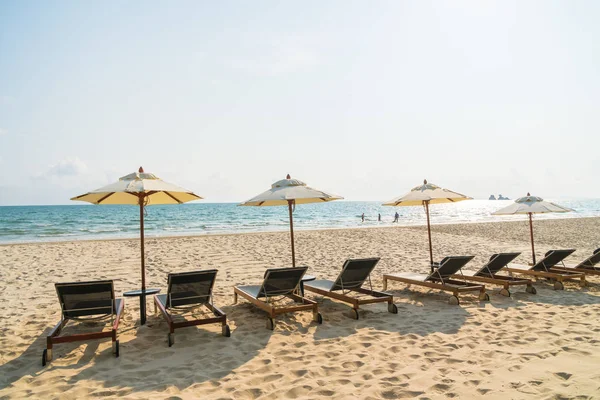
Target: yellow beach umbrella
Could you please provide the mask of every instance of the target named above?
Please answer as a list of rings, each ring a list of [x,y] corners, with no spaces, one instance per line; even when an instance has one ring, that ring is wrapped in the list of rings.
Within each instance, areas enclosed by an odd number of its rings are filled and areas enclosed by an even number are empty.
[[[246,201],[239,204],[239,206],[288,206],[291,238],[292,264],[295,268],[295,255],[293,225],[293,211],[297,204],[319,203],[342,199],[342,197],[309,187],[303,182],[297,179],[292,179],[288,173],[286,178],[272,184],[270,189]]]
[[[574,211],[568,208],[563,207],[554,203],[545,201],[541,198],[536,196],[532,196],[527,192],[527,196],[516,199],[514,203],[508,206],[494,212],[492,215],[504,215],[527,214],[529,218],[530,232],[532,251],[533,264],[536,264],[532,219],[532,214],[545,213],[561,213]]]
[[[434,204],[453,203],[465,200],[470,200],[472,198],[462,194],[441,188],[424,180],[423,185],[415,187],[408,193],[384,203],[383,206],[424,206],[427,218],[427,223],[429,244],[430,264],[433,271],[433,261],[429,210],[429,205]]]
[[[142,280],[142,291],[146,290],[145,273],[144,234],[144,206],[150,205],[171,204],[179,204],[203,198],[187,190],[162,180],[153,174],[149,173],[145,173],[141,166],[138,171],[122,177],[116,182],[84,194],[71,198],[71,200],[79,201],[83,201],[95,204],[130,205],[139,205],[140,217],[141,270]]]

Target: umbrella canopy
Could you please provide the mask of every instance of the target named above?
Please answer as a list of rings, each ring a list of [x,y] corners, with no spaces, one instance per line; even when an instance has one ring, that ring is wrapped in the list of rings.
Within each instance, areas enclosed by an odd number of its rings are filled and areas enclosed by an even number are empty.
[[[404,195],[383,203],[383,206],[424,206],[426,212],[429,243],[430,263],[433,272],[433,262],[431,236],[429,212],[429,205],[434,204],[453,203],[465,200],[470,200],[472,198],[462,194],[446,189],[440,187],[425,180],[423,184],[413,188],[411,191]]]
[[[292,256],[292,264],[295,268],[295,254],[293,228],[293,218],[292,214],[296,204],[320,203],[343,199],[343,197],[309,187],[303,182],[297,179],[292,179],[288,173],[286,179],[280,180],[272,184],[270,189],[246,201],[239,204],[239,206],[280,206],[287,205],[289,213]]]
[[[289,173],[286,179],[280,180],[272,184],[270,189],[258,195],[251,199],[239,204],[241,206],[275,206],[288,205],[291,200],[295,204],[304,204],[320,202],[327,202],[344,198],[339,196],[309,187],[303,182],[297,179],[291,179]]]
[[[70,200],[84,201],[95,204],[114,204],[139,205],[141,195],[144,199],[144,205],[173,204],[179,204],[203,198],[187,190],[162,180],[153,174],[144,172],[142,167],[139,171],[122,177],[118,181],[87,193],[73,198]]]
[[[411,191],[402,196],[383,203],[384,206],[416,206],[426,204],[437,204],[450,203],[472,199],[472,198],[456,192],[441,188],[435,184],[429,183],[425,179],[423,184],[413,188]]]
[[[527,196],[516,199],[513,204],[496,211],[491,215],[502,215],[525,214],[549,213],[562,212],[569,212],[574,210],[555,204],[551,202],[545,201],[541,198],[536,196],[531,196],[528,192]]]
[[[532,218],[532,214],[543,213],[556,213],[569,212],[574,210],[549,202],[545,201],[541,198],[536,196],[532,196],[527,192],[527,196],[516,199],[513,204],[496,211],[491,215],[503,215],[526,214],[529,216],[530,232],[530,236],[532,248],[532,255],[533,263],[536,263],[533,232]]]
[[[162,180],[153,174],[149,173],[145,173],[141,166],[138,171],[122,177],[116,182],[73,198],[70,200],[83,201],[95,204],[111,204],[138,205],[140,209],[140,228],[141,260],[142,292],[146,290],[145,281],[144,229],[144,206],[148,205],[169,204],[179,204],[194,200],[198,200],[203,198],[187,190]],[[145,312],[141,319],[143,325],[145,321]]]

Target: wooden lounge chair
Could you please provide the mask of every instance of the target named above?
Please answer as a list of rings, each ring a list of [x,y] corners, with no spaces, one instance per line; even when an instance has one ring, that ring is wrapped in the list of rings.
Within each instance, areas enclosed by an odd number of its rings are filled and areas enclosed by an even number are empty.
[[[565,270],[571,272],[581,272],[587,275],[591,275],[600,276],[600,267],[596,266],[600,263],[600,247],[594,251],[592,255],[580,263],[576,265],[572,265],[568,264],[557,265],[551,268],[551,270],[556,270],[561,271]]]
[[[462,271],[462,275],[454,275],[451,277],[458,279],[466,279],[464,280],[503,286],[499,293],[504,296],[510,297],[510,286],[526,285],[526,292],[532,294],[536,294],[536,289],[534,288],[530,279],[522,279],[507,275],[501,275],[497,273],[504,268],[512,261],[522,253],[499,253],[491,256],[488,262],[478,271],[473,274]]]
[[[115,299],[113,281],[108,279],[103,281],[63,283],[56,283],[55,285],[61,308],[61,320],[50,332],[47,337],[47,348],[42,351],[42,366],[51,361],[53,356],[53,344],[108,338],[112,338],[112,351],[115,357],[119,357],[119,342],[116,336],[119,323],[124,307],[124,301],[120,299]],[[70,320],[101,320],[110,317],[111,330],[59,336],[62,330]]]
[[[265,272],[262,284],[256,285],[238,286],[234,287],[234,304],[237,303],[238,295],[246,299],[259,308],[267,312],[269,316],[267,322],[267,329],[273,330],[275,325],[274,322],[274,317],[281,314],[299,311],[311,310],[313,313],[313,320],[321,325],[322,317],[318,310],[318,303],[298,295],[298,288],[301,280],[309,267],[295,267],[288,268],[269,269]],[[296,304],[283,305],[279,306],[275,303],[284,298],[288,298],[293,300]]]
[[[566,280],[580,279],[580,285],[585,286],[586,279],[584,272],[575,272],[562,269],[560,270],[556,269],[557,265],[563,262],[563,260],[575,251],[574,249],[567,249],[563,250],[551,250],[546,253],[544,258],[532,266],[518,265],[513,264],[505,269],[512,274],[520,274],[532,276],[539,278],[545,278],[554,281],[554,290],[563,290],[564,286],[563,282]]]
[[[320,295],[330,297],[351,304],[352,308],[351,316],[355,319],[359,318],[358,310],[360,305],[373,303],[388,302],[388,312],[395,314],[399,313],[397,307],[393,302],[393,296],[389,294],[372,290],[370,275],[380,258],[369,258],[367,259],[352,259],[346,260],[340,273],[335,281],[325,280],[317,280],[304,283],[304,289],[316,293]],[[368,296],[367,298],[348,295],[352,292]],[[362,287],[367,279],[369,282],[369,290]]]
[[[474,257],[472,256],[452,256],[444,258],[441,262],[433,264],[434,270],[430,275],[411,273],[405,273],[387,274],[383,275],[383,291],[387,290],[388,280],[402,282],[411,285],[416,285],[452,292],[453,294],[449,300],[449,304],[456,305],[460,305],[459,296],[460,293],[478,291],[480,300],[485,301],[489,301],[489,296],[485,291],[485,286],[479,284],[471,283],[463,279],[459,280],[452,277]]]
[[[226,314],[214,305],[212,299],[214,284],[218,270],[214,269],[210,270],[168,274],[168,289],[167,294],[154,295],[155,312],[160,311],[169,325],[168,344],[170,348],[175,342],[174,334],[175,329],[186,327],[217,323],[221,324],[222,328],[222,335],[226,337],[230,337],[231,333],[227,323]],[[199,306],[204,306],[215,315],[211,318],[202,318],[175,322],[172,313],[180,311],[188,311]]]

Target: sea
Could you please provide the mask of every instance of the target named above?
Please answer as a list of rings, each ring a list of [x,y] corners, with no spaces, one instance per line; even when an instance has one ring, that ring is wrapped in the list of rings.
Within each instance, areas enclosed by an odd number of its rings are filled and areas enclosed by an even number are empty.
[[[139,208],[135,206],[105,205],[79,205],[32,206],[0,206],[0,244],[17,243],[129,238],[139,237]],[[145,237],[179,236],[276,231],[289,231],[288,207],[241,207],[234,203],[205,203],[199,202],[179,205],[166,205],[148,206],[145,210]],[[425,225],[426,219],[423,207],[393,207],[381,206],[381,202],[338,201],[334,202],[298,205],[293,213],[295,230]],[[471,200],[458,203],[430,206],[431,224],[487,222],[518,220],[526,220],[527,216],[493,216],[492,212],[510,204],[512,200]],[[570,213],[533,215],[536,220],[546,219],[592,217],[600,216],[600,199],[564,199],[558,200],[546,199],[575,210]],[[400,215],[398,224],[392,223],[396,212]],[[361,217],[364,212],[365,218],[364,223]]]

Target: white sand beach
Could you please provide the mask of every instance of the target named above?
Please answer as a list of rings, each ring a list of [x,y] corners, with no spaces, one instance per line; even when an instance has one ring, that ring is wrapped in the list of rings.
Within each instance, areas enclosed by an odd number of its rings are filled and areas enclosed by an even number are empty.
[[[266,268],[290,265],[289,234],[284,232],[153,239],[146,240],[148,286],[165,290],[168,272],[218,268],[215,303],[226,312],[233,336],[221,337],[218,324],[177,330],[175,345],[167,347],[167,325],[148,300],[148,324],[139,328],[139,305],[135,299],[128,299],[119,331],[120,358],[112,356],[110,340],[60,344],[54,347],[54,360],[44,368],[40,365],[47,332],[60,320],[60,310],[53,283],[113,278],[117,295],[140,286],[139,240],[126,240],[0,245],[0,296],[4,306],[0,319],[0,399],[45,398],[125,397],[134,399],[195,398],[209,399],[346,398],[377,399],[414,398],[426,399],[475,398],[485,394],[489,399],[526,398],[540,399],[599,398],[600,388],[600,277],[590,277],[588,287],[580,288],[577,282],[567,283],[564,291],[555,291],[549,282],[536,281],[537,295],[526,294],[524,288],[513,289],[511,299],[498,295],[498,287],[489,287],[491,302],[480,302],[475,295],[464,295],[460,307],[447,304],[448,293],[391,283],[389,288],[399,309],[398,316],[388,313],[385,304],[363,306],[358,322],[350,318],[348,305],[306,293],[318,301],[325,323],[316,325],[308,311],[277,317],[275,331],[265,329],[265,314],[243,300],[232,306],[234,284],[258,284]],[[308,265],[310,274],[333,280],[347,258],[382,257],[372,277],[375,288],[381,289],[383,272],[427,272],[427,235],[425,227],[395,227],[391,228],[312,231],[296,231],[297,265]],[[522,251],[517,261],[527,263],[531,258],[527,222],[514,222],[433,226],[434,257],[439,259],[446,255],[475,255],[467,269],[476,270],[496,251]],[[581,261],[600,245],[600,218],[535,221],[537,257],[552,248],[577,248],[570,260]],[[91,328],[85,326],[70,328],[70,333]]]

